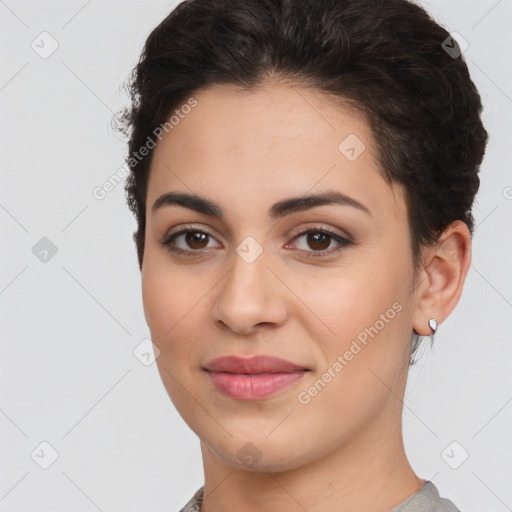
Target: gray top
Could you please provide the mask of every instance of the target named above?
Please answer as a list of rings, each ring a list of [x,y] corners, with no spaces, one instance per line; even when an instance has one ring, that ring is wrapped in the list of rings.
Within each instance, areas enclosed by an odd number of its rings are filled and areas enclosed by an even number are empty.
[[[431,481],[425,480],[422,488],[393,509],[389,512],[461,512],[450,500],[440,497],[437,487]],[[200,512],[204,494],[204,486],[197,490],[193,497],[189,501],[179,512]]]

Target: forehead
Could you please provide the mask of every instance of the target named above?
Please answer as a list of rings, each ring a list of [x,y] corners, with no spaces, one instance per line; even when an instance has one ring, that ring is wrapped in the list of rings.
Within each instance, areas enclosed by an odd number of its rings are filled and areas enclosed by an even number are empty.
[[[374,210],[398,216],[404,216],[404,203],[400,186],[392,187],[383,179],[371,130],[362,115],[348,105],[317,91],[273,82],[248,92],[231,86],[216,86],[201,90],[191,96],[198,102],[169,132],[165,133],[155,149],[148,186],[148,205],[152,204],[158,195],[170,190],[190,191],[236,206],[235,202],[247,211],[261,209],[262,201],[272,203],[286,197],[334,189],[360,200]]]

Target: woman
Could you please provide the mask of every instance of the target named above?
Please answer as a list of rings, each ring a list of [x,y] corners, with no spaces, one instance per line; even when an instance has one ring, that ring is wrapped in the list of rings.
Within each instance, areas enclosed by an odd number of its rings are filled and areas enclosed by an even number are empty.
[[[404,450],[401,417],[406,379],[421,336],[431,336],[457,305],[471,261],[472,204],[479,187],[478,173],[488,137],[480,118],[482,105],[456,41],[419,6],[404,0],[186,0],[151,32],[130,83],[132,106],[123,113],[129,140],[127,198],[139,226],[134,234],[142,276],[144,313],[159,355],[156,362],[168,395],[185,421],[201,440],[205,481],[181,512],[335,510],[377,512],[458,511],[452,501],[440,497],[435,484],[414,474]]]

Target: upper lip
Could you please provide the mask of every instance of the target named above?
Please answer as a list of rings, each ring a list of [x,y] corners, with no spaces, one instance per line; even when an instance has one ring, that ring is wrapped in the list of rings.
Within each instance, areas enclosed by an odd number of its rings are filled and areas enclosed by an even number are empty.
[[[241,374],[281,373],[286,373],[304,370],[308,369],[278,357],[263,355],[259,355],[248,358],[243,358],[232,355],[214,359],[208,362],[204,367],[205,370],[213,372],[223,372]]]

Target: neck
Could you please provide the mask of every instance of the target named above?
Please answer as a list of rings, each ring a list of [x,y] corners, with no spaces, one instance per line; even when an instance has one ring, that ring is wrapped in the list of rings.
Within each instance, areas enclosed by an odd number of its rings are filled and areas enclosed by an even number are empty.
[[[420,489],[424,483],[413,471],[406,456],[401,427],[401,421],[391,422],[390,417],[386,416],[339,446],[335,447],[327,454],[297,468],[278,472],[249,470],[231,465],[222,460],[205,444],[201,442],[205,477],[204,496],[201,512],[230,511],[243,510],[247,512],[295,512],[300,509],[309,511],[334,510],[376,512],[388,512]]]

